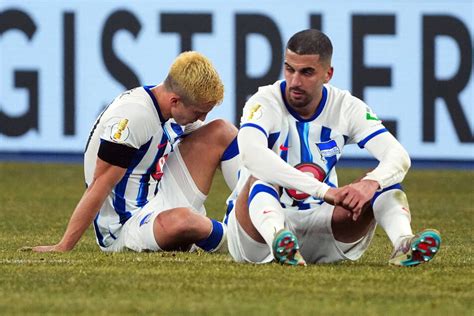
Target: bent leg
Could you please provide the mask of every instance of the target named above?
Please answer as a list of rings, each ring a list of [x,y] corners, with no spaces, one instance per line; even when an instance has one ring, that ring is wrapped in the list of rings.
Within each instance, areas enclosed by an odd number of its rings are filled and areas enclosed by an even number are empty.
[[[237,135],[237,129],[230,123],[223,120],[215,120],[198,129],[183,139],[179,145],[179,150],[186,166],[193,180],[197,187],[203,194],[207,195],[209,191],[215,171],[220,164],[225,151],[233,141]]]
[[[154,221],[153,232],[157,243],[160,249],[168,251],[175,250],[189,250],[191,245],[195,243],[207,251],[212,251],[218,248],[224,236],[224,232],[222,224],[216,221],[211,220],[203,215],[198,214],[187,208],[176,208],[164,211],[157,215]]]
[[[305,260],[300,256],[298,242],[294,234],[285,228],[285,215],[280,203],[280,199],[277,189],[265,182],[250,177],[236,200],[235,211],[231,216],[228,223],[229,227],[229,251],[236,261],[248,261],[256,263],[265,263],[270,261],[274,258],[282,264],[295,265],[306,265]]]
[[[258,180],[251,176],[237,198],[235,206],[236,218],[246,233],[254,240],[261,243],[266,243],[271,247],[273,242],[274,234],[278,231],[284,228],[284,215],[279,202],[279,197],[275,188],[270,185]]]
[[[333,235],[336,240],[345,243],[352,243],[357,241],[366,236],[370,229],[373,225],[375,220],[372,208],[369,206],[364,208],[362,212],[357,221],[353,221],[350,215],[351,213],[342,207],[336,206],[333,211],[332,219],[331,224]]]

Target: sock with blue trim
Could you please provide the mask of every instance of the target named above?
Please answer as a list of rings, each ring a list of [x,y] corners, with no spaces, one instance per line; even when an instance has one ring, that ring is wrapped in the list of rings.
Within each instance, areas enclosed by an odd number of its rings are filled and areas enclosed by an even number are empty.
[[[234,189],[237,183],[238,179],[238,173],[240,166],[240,159],[238,146],[237,141],[237,136],[227,148],[224,152],[221,158],[221,164],[220,164],[223,176],[226,183],[230,190]]]
[[[400,189],[397,188],[384,191],[374,197],[373,206],[372,204],[375,219],[378,224],[384,229],[393,245],[395,246],[400,237],[412,235],[413,233],[411,227],[411,217],[407,198],[405,193],[402,191],[399,185]]]
[[[250,190],[248,201],[248,208],[251,221],[257,230],[261,235],[267,244],[271,247],[274,239],[274,233],[284,228],[284,214],[280,204],[279,195],[274,187],[265,182],[259,180],[254,182]]]
[[[220,222],[213,219],[210,219],[212,223],[212,230],[210,234],[207,238],[202,240],[195,243],[195,245],[204,250],[208,252],[214,252],[218,250],[225,243],[226,239],[226,230],[225,226]]]

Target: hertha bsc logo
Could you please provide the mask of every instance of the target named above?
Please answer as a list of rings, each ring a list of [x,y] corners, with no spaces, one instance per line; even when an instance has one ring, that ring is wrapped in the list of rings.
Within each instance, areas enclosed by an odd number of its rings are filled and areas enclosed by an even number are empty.
[[[326,176],[326,172],[319,166],[313,163],[301,163],[293,167],[295,168],[311,176],[312,176],[322,182],[325,180]],[[298,191],[294,189],[285,189],[286,193],[293,199],[297,201],[302,201],[308,198],[310,195],[306,193]]]

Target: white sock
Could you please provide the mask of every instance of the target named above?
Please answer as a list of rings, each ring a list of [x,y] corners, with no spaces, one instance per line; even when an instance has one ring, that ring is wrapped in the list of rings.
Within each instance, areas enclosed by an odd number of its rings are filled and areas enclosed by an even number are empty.
[[[284,228],[284,214],[281,207],[278,194],[274,187],[262,181],[255,181],[250,190],[248,202],[249,214],[252,222],[256,229],[260,233],[267,244],[271,247],[274,239],[274,233]]]
[[[374,217],[375,217],[377,223],[384,229],[395,248],[397,242],[400,237],[404,236],[413,235],[410,223],[411,221],[411,217],[409,209],[407,197],[403,191],[398,189],[393,189],[382,193],[376,198],[373,204]]]
[[[238,174],[240,167],[240,158],[239,151],[237,143],[237,137],[228,147],[223,154],[221,161],[221,165],[220,163],[222,173],[225,181],[230,190],[233,191],[238,181]]]

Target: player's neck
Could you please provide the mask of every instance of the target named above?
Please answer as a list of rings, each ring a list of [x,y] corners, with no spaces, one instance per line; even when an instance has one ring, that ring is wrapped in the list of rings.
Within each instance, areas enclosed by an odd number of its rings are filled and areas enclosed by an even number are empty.
[[[170,119],[171,117],[171,106],[169,100],[169,95],[168,97],[169,92],[165,89],[163,84],[161,82],[160,84],[152,88],[151,91],[155,97],[158,103],[158,105],[160,109],[162,117],[166,120]]]

